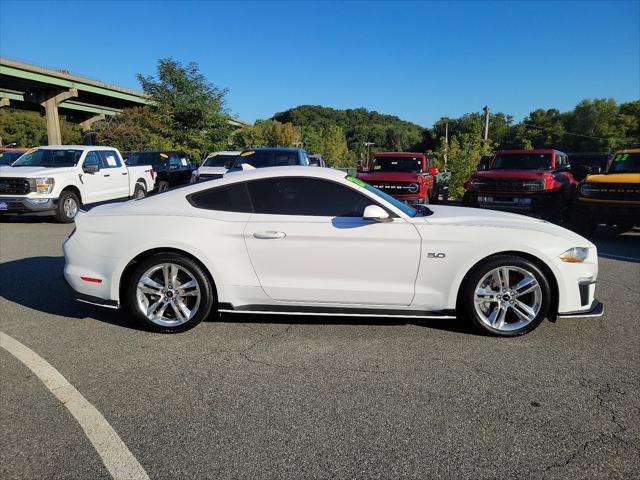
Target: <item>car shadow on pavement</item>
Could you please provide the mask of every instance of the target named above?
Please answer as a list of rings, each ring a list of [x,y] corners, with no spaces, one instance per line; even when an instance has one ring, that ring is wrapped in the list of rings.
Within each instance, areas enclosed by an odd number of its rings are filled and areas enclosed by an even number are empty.
[[[0,263],[0,297],[28,308],[48,314],[75,319],[82,319],[91,318],[99,321],[132,329],[141,330],[124,315],[122,311],[104,308],[80,302],[75,299],[71,290],[67,285],[63,277],[64,260],[63,256],[57,257],[39,256]]]
[[[281,315],[271,314],[265,315],[245,313],[226,313],[221,315],[221,320],[225,322],[265,324],[298,325],[351,325],[374,326],[394,326],[413,325],[438,330],[482,336],[482,334],[473,329],[469,324],[459,319],[421,319],[378,317],[321,316],[299,315]]]
[[[635,229],[629,232],[622,234],[614,228],[599,227],[594,237],[589,239],[598,247],[598,255],[602,257],[635,263],[640,263],[640,229]]]
[[[53,315],[75,319],[85,319],[89,318],[114,325],[137,330],[143,330],[121,310],[115,310],[78,302],[62,277],[64,257],[56,257],[40,256],[5,262],[0,264],[0,297],[33,310]],[[475,334],[474,330],[468,327],[466,323],[456,319],[395,319],[375,317],[353,317],[341,316],[331,317],[276,315],[242,314],[224,314],[220,317],[211,316],[210,321],[220,319],[225,322],[246,323],[279,324],[378,325],[414,325],[441,330],[469,334]]]

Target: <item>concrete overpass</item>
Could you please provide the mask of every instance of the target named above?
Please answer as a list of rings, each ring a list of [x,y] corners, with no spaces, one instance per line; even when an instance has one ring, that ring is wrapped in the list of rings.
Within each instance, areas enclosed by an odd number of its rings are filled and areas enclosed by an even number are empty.
[[[46,121],[49,144],[61,144],[59,114],[63,114],[71,121],[79,123],[84,131],[88,131],[94,122],[120,113],[123,109],[153,103],[145,94],[72,74],[68,71],[49,69],[0,57],[0,107],[7,106],[14,108],[44,112]],[[244,127],[247,123],[231,117],[228,122],[235,127]]]

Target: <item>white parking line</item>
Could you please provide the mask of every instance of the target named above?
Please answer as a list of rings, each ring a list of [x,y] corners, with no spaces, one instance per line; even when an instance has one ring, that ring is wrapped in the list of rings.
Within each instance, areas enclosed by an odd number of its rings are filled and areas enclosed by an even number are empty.
[[[76,419],[82,428],[113,478],[119,480],[149,480],[149,476],[100,412],[50,364],[36,353],[4,332],[0,332],[0,345],[19,360],[33,372],[70,412]]]

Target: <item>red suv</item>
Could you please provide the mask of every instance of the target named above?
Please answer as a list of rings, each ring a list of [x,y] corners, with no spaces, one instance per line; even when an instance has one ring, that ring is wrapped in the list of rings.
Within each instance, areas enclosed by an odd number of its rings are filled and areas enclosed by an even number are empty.
[[[551,221],[560,222],[567,218],[572,195],[578,183],[570,170],[567,154],[557,150],[504,150],[496,152],[488,167],[482,168],[470,177],[464,186],[466,191],[463,198],[463,205],[467,206],[501,210],[538,216]]]
[[[365,182],[403,202],[411,204],[422,204],[433,203],[438,200],[437,181],[438,169],[433,167],[431,159],[424,154],[420,153],[378,153],[374,155],[370,171],[358,173],[357,177]]]

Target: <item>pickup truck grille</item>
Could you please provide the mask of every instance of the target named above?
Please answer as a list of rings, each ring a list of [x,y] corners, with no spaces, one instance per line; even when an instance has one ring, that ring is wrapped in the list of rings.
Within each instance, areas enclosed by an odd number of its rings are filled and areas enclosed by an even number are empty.
[[[540,191],[544,189],[543,185],[540,180],[520,179],[497,179],[483,178],[483,179],[474,184],[474,190],[481,191],[504,192],[525,192]]]
[[[371,186],[391,195],[396,194],[416,194],[419,192],[419,188],[420,187],[416,188],[417,182],[387,182],[380,181],[376,182],[369,182]]]
[[[24,178],[4,177],[0,177],[0,195],[25,195],[31,192],[31,185],[28,179]]]
[[[610,183],[612,184],[590,184],[592,188],[589,195],[586,198],[600,199],[605,200],[628,201],[640,201],[640,184]]]

